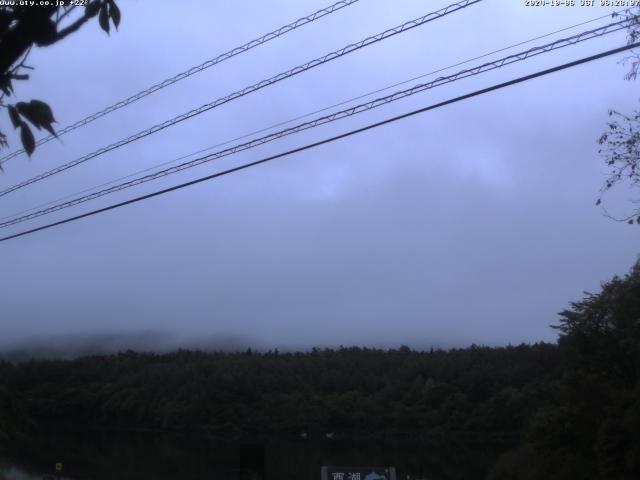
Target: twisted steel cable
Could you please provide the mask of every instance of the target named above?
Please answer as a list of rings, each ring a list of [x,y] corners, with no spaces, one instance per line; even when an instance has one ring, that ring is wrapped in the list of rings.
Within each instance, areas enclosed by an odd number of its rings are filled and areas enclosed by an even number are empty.
[[[0,191],[0,197],[71,168],[98,156],[133,142],[236,99],[321,65],[368,46],[450,14],[482,1],[484,0],[463,0],[390,29],[347,46],[289,70],[264,80],[209,103],[158,124],[119,141],[106,146],[72,161]]]
[[[90,115],[56,132],[58,137],[90,123],[104,116],[160,90],[233,57],[279,37],[287,33],[355,3],[360,0],[342,0],[330,6],[319,10],[309,15],[300,18],[293,22],[242,45],[217,56],[187,70],[177,74],[131,96]],[[0,166],[19,155],[25,153],[25,149],[20,149],[0,158]],[[54,134],[40,139],[36,143],[37,147],[56,138]]]
[[[599,28],[587,31],[515,54],[446,76],[439,77],[432,81],[416,85],[412,87],[362,104],[311,120],[283,130],[200,157],[190,161],[101,190],[96,192],[0,223],[0,228],[4,228],[70,207],[160,178],[224,157],[265,144],[283,137],[358,114],[442,85],[490,71],[546,53],[592,39],[597,38],[625,29],[629,24],[629,20],[618,21]]]
[[[273,124],[199,150],[131,173],[83,190],[68,194],[50,201],[1,217],[0,222],[46,207],[91,191],[117,183],[140,174],[157,169],[214,149],[273,129],[332,109],[370,96],[450,69],[459,66],[538,40],[612,16],[612,14],[606,14],[589,20],[572,25],[495,50],[472,58],[467,59],[445,67],[386,86],[310,112]],[[615,11],[616,16],[630,9]]]
[[[145,200],[197,184],[269,162],[281,158],[342,139],[419,114],[504,88],[570,68],[612,55],[640,47],[640,42],[636,42],[553,67],[497,84],[399,115],[331,137],[258,160],[199,178],[177,185],[81,214],[0,238],[0,242],[2,242],[71,222]]]

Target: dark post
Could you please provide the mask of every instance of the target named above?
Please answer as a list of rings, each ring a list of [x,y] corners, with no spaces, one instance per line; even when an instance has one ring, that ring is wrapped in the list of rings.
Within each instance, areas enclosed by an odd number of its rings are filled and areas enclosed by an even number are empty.
[[[240,476],[241,480],[264,480],[265,460],[265,447],[261,444],[244,444],[240,446]]]

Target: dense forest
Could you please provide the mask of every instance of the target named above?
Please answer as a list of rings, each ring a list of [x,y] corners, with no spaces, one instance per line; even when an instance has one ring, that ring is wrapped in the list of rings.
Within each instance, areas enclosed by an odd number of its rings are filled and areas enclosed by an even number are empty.
[[[318,438],[335,431],[335,440],[359,438],[380,440],[403,439],[426,441],[447,437],[496,447],[497,455],[486,462],[486,474],[490,479],[640,479],[640,261],[627,276],[606,282],[599,293],[589,294],[559,314],[557,345],[544,343],[494,348],[477,346],[447,350],[413,351],[407,347],[389,350],[363,348],[315,349],[304,353],[247,351],[239,353],[184,351],[166,354],[126,352],[61,361],[45,360],[0,363],[0,445],[44,427],[196,430],[229,438],[280,436]]]

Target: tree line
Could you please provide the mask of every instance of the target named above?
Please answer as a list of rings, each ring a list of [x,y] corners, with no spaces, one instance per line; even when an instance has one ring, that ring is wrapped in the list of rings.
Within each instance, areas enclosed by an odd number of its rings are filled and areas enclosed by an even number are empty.
[[[123,352],[112,355],[88,356],[66,361],[42,360],[0,364],[0,442],[31,433],[42,426],[203,431],[228,438],[284,436],[318,438],[334,431],[336,439],[405,439],[425,441],[448,437],[496,447],[497,456],[487,459],[486,472],[491,479],[581,478],[586,479],[640,479],[640,261],[626,276],[606,282],[598,294],[588,294],[560,314],[558,342],[502,347],[472,346],[460,349],[415,351],[405,346],[388,350],[354,347],[315,349],[308,352],[251,351],[232,353],[181,350],[165,354]]]

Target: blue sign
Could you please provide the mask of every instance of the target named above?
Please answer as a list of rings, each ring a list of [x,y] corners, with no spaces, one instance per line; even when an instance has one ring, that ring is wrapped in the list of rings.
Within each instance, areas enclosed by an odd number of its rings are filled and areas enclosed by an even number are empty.
[[[365,467],[359,466],[355,467],[323,466],[321,469],[321,480],[396,480],[396,473],[394,467]]]

